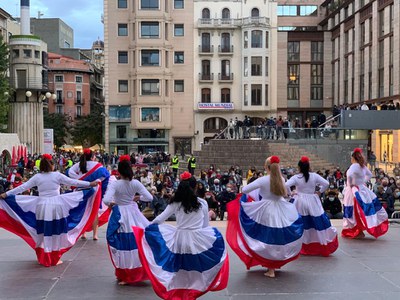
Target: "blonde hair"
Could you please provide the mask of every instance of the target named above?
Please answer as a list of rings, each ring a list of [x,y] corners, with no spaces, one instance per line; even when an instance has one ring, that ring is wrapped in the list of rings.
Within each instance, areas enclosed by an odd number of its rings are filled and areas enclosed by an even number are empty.
[[[265,162],[265,166],[269,169],[270,173],[270,189],[272,193],[278,196],[285,196],[287,195],[287,191],[283,182],[282,175],[280,169],[279,163],[275,163],[271,164],[270,159],[270,157],[268,157]]]

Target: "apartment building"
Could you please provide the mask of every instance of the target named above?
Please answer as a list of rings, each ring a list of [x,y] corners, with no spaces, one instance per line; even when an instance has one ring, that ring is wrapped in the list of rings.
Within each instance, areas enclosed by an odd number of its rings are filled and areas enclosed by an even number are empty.
[[[193,60],[193,1],[175,0],[168,1],[154,0],[144,0],[132,1],[122,0],[112,1],[104,0],[105,51],[105,137],[107,150],[120,153],[162,151],[185,153],[192,152],[192,139],[195,133],[193,106]]]

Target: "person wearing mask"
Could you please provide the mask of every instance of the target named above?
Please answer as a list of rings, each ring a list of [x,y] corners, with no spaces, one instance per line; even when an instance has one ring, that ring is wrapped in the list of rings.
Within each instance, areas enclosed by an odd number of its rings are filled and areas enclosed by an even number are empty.
[[[15,180],[16,177],[21,177],[21,176],[17,171],[15,168],[7,177],[7,181],[11,184],[13,184]]]
[[[134,227],[135,236],[139,251],[141,261],[146,270],[155,292],[161,299],[195,299],[208,292],[225,289],[228,281],[229,271],[228,252],[222,235],[217,228],[209,226],[209,214],[207,202],[203,199],[197,197],[194,191],[197,183],[194,177],[185,175],[181,180],[178,188],[170,203],[162,214],[157,217],[149,226],[144,229]],[[169,224],[163,224],[174,213],[176,217],[176,227]]]
[[[324,178],[317,174],[310,171],[310,162],[308,157],[303,156],[298,163],[299,170],[299,174],[292,176],[285,184],[290,194],[290,188],[294,186],[297,192],[293,195],[295,205],[305,224],[305,227],[301,254],[306,255],[315,255],[328,256],[336,251],[338,247],[338,241],[336,228],[332,226],[328,217],[325,213],[321,203],[320,196],[327,188],[330,184]]]
[[[134,226],[144,228],[149,225],[149,222],[140,211],[138,205],[138,201],[149,202],[153,200],[153,196],[148,191],[140,182],[133,178],[133,173],[129,155],[124,155],[119,157],[118,170],[122,179],[113,182],[110,184],[104,197],[104,203],[109,206],[112,210],[107,229],[107,243],[111,260],[115,269],[115,274],[120,285],[130,284],[142,281],[147,279],[147,275],[140,261],[136,244],[134,238],[132,228]]]
[[[24,176],[25,162],[23,157],[22,156],[18,162],[17,167],[18,174],[19,173],[23,179]]]
[[[389,186],[389,182],[388,178],[383,178],[381,182],[381,186],[378,186],[378,191],[376,194],[379,200],[389,216],[394,212],[394,204],[393,189]]]
[[[103,198],[107,189],[109,181],[110,174],[106,168],[100,163],[96,159],[94,152],[90,149],[86,148],[80,158],[79,163],[74,164],[71,168],[67,169],[66,175],[71,178],[81,180],[88,181],[101,180],[102,195],[102,199]],[[92,225],[93,235],[93,240],[98,241],[98,227],[104,225],[108,220],[110,214],[110,210],[108,210],[106,205],[103,205],[101,201],[100,203],[98,215],[95,219]],[[86,239],[86,233],[82,234],[82,239]],[[91,231],[88,227],[87,231]]]
[[[227,208],[229,217],[227,231],[227,241],[233,250],[245,264],[247,269],[259,265],[268,268],[267,272],[264,275],[268,277],[275,277],[275,270],[298,258],[302,244],[303,228],[303,222],[294,205],[284,199],[287,194],[279,164],[280,160],[278,156],[273,156],[266,159],[265,164],[267,175],[259,178],[242,189],[243,194],[240,200],[238,199],[229,203]]]
[[[236,198],[236,194],[232,191],[232,189],[231,185],[229,185],[217,196],[217,200],[219,203],[219,217],[222,222],[224,220],[224,216],[226,211],[226,207],[228,203]]]
[[[343,217],[342,209],[342,205],[338,197],[337,191],[336,193],[335,190],[329,190],[323,202],[323,207],[325,212],[329,218],[330,219],[342,219]]]
[[[366,187],[365,182],[371,178],[372,174],[366,166],[366,164],[361,148],[355,148],[351,156],[351,165],[346,174],[347,180],[347,185],[344,194],[343,205],[344,203],[344,212],[342,236],[348,238],[363,238],[365,235],[363,231],[365,230],[370,234],[376,238],[384,234],[388,231],[388,215],[374,193]]]
[[[0,222],[1,227],[23,238],[35,251],[40,264],[47,267],[62,263],[61,256],[71,248],[79,237],[84,232],[86,227],[92,223],[97,213],[101,197],[98,181],[91,182],[72,179],[58,172],[54,172],[54,163],[51,154],[43,154],[40,164],[40,173],[36,174],[28,181],[18,187],[0,195],[0,211],[8,216]],[[97,187],[84,190],[60,195],[60,184],[82,187]],[[19,194],[37,185],[39,196],[24,196]]]

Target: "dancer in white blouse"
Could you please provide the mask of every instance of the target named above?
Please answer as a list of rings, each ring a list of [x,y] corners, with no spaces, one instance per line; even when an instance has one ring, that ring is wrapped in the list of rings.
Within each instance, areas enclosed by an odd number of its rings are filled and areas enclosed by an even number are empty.
[[[291,203],[284,199],[287,194],[279,164],[279,157],[273,156],[266,159],[265,164],[265,169],[269,175],[261,177],[244,187],[242,191],[245,195],[240,199],[233,200],[227,205],[229,218],[226,236],[229,244],[234,251],[245,264],[248,269],[253,266],[260,265],[269,269],[264,275],[268,277],[275,277],[275,269],[280,268],[287,263],[298,258],[302,245],[303,225],[302,218],[298,213],[296,207]]]
[[[355,148],[351,156],[351,160],[352,164],[346,173],[347,181],[347,185],[344,194],[344,212],[342,236],[349,238],[360,238],[364,237],[363,231],[365,230],[376,238],[384,234],[388,231],[388,216],[385,210],[376,196],[372,191],[368,189],[365,183],[372,177],[372,173],[367,169],[365,159],[360,148]]]
[[[191,180],[182,180],[176,192],[166,210],[155,219],[152,224],[143,231],[135,228],[134,232],[138,244],[141,261],[147,272],[154,289],[158,296],[164,299],[195,299],[209,291],[223,290],[227,285],[229,271],[227,250],[221,233],[215,228],[209,226],[207,201],[196,197],[194,191],[196,181],[192,176]],[[176,227],[162,223],[169,218],[174,213],[176,217]]]
[[[323,193],[329,185],[328,181],[317,174],[310,171],[310,163],[308,157],[302,157],[298,164],[300,173],[291,177],[285,184],[289,192],[292,186],[296,186],[296,195],[294,195],[294,203],[303,220],[304,226],[303,245],[300,253],[304,255],[317,255],[328,256],[337,250],[338,246],[337,231],[332,225],[322,206],[320,198],[316,192]]]
[[[97,188],[70,193],[60,195],[60,184],[82,187],[94,187],[98,185],[97,181],[90,182],[71,179],[58,172],[53,172],[54,166],[51,155],[44,154],[40,162],[40,173],[35,175],[28,181],[17,188],[0,195],[5,200],[0,202],[0,226],[16,234],[25,240],[36,252],[39,263],[45,266],[53,266],[61,263],[60,259],[62,255],[72,247],[83,232],[88,223],[92,222],[97,213],[101,196]],[[18,194],[35,186],[38,187],[39,196],[19,196]]]
[[[118,172],[120,173],[121,179],[111,183],[108,188],[103,201],[113,209],[108,223],[107,234],[107,240],[110,256],[115,269],[115,274],[120,285],[130,284],[148,279],[147,275],[140,262],[138,251],[132,229],[133,226],[144,228],[150,224],[140,211],[137,204],[138,200],[149,202],[153,200],[153,196],[148,191],[140,182],[133,178],[133,173],[129,155],[124,155],[120,157],[118,165]]]

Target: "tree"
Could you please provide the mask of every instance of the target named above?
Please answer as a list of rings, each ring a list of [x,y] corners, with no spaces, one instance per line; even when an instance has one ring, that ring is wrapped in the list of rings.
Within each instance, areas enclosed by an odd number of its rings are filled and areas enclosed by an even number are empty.
[[[54,143],[56,146],[58,148],[65,144],[66,140],[69,130],[67,125],[68,121],[68,116],[65,114],[58,114],[54,113],[50,114],[46,111],[44,113],[44,128],[46,128],[53,129],[54,133]]]
[[[103,114],[104,116],[103,106],[94,103],[91,107],[91,112],[89,115],[80,117],[77,120],[73,129],[71,133],[75,145],[81,145],[85,147],[91,146],[102,143],[103,123]]]
[[[6,127],[7,121],[8,108],[9,108],[8,100],[10,96],[10,92],[9,81],[7,75],[9,67],[9,50],[7,44],[6,44],[2,35],[0,35],[0,132],[3,132]]]

